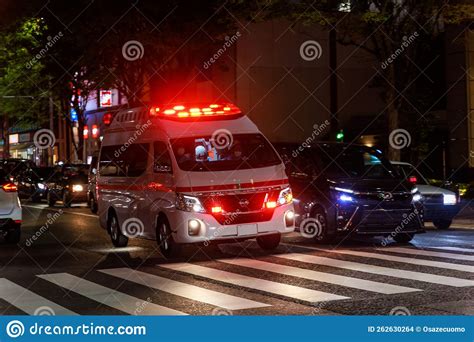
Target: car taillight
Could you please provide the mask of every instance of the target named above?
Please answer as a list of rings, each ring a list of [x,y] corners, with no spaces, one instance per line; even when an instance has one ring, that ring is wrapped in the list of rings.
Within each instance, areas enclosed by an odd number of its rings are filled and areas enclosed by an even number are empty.
[[[417,177],[415,176],[410,176],[408,180],[409,180],[410,183],[412,183],[416,184],[417,182]]]
[[[2,188],[5,192],[16,192],[17,190],[17,186],[15,184],[11,183],[7,183],[3,185]]]
[[[222,213],[223,211],[222,207],[218,206],[215,206],[211,208],[211,212],[214,213]]]

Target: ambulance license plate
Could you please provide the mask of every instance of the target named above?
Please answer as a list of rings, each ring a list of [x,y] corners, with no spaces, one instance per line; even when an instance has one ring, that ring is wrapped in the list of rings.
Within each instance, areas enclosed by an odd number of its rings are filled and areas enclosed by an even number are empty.
[[[251,224],[253,225],[241,225],[237,226],[238,230],[238,236],[252,235],[256,235],[257,233],[257,225],[255,224]]]

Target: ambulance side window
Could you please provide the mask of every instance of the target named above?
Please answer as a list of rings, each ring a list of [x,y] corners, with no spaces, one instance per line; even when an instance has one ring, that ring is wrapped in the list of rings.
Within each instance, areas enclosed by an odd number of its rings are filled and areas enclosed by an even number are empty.
[[[146,171],[149,147],[148,142],[143,144],[133,144],[128,147],[123,155],[126,172],[127,177],[137,177],[141,175]]]
[[[154,142],[154,158],[153,171],[156,173],[172,173],[171,158],[166,145],[164,142]]]

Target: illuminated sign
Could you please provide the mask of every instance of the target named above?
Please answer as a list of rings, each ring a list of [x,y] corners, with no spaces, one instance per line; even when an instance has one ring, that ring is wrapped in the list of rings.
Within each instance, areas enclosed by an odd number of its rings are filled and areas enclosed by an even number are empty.
[[[17,144],[19,141],[19,134],[12,134],[10,135],[9,136],[9,143],[12,144]]]
[[[100,107],[108,107],[112,106],[112,91],[110,90],[100,90]]]

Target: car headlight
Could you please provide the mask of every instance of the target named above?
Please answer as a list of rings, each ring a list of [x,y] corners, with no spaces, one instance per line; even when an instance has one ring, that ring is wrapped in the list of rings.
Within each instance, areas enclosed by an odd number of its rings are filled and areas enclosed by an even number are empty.
[[[46,187],[46,185],[42,183],[37,183],[37,187],[42,190],[44,190]]]
[[[279,196],[277,201],[278,205],[282,205],[292,203],[293,198],[292,191],[290,187],[289,187],[280,191]]]
[[[84,190],[82,189],[84,189],[82,185],[78,184],[74,184],[72,187],[72,191],[75,192],[80,192]]]
[[[201,212],[201,213],[205,212],[205,210],[198,198],[196,197],[180,194],[178,193],[176,196],[176,202],[175,204],[177,209],[180,210],[191,212]]]
[[[412,198],[413,202],[420,202],[422,199],[422,195],[419,193],[415,193]]]
[[[341,188],[337,187],[332,188],[336,191],[336,196],[338,201],[343,202],[353,202],[354,200],[353,195],[354,191],[350,189]]]
[[[414,194],[416,194],[418,192],[418,188],[417,187],[413,187],[415,188],[411,189],[411,193]]]
[[[458,202],[457,201],[456,195],[452,194],[444,194],[443,197],[443,204],[446,205],[454,205]]]

